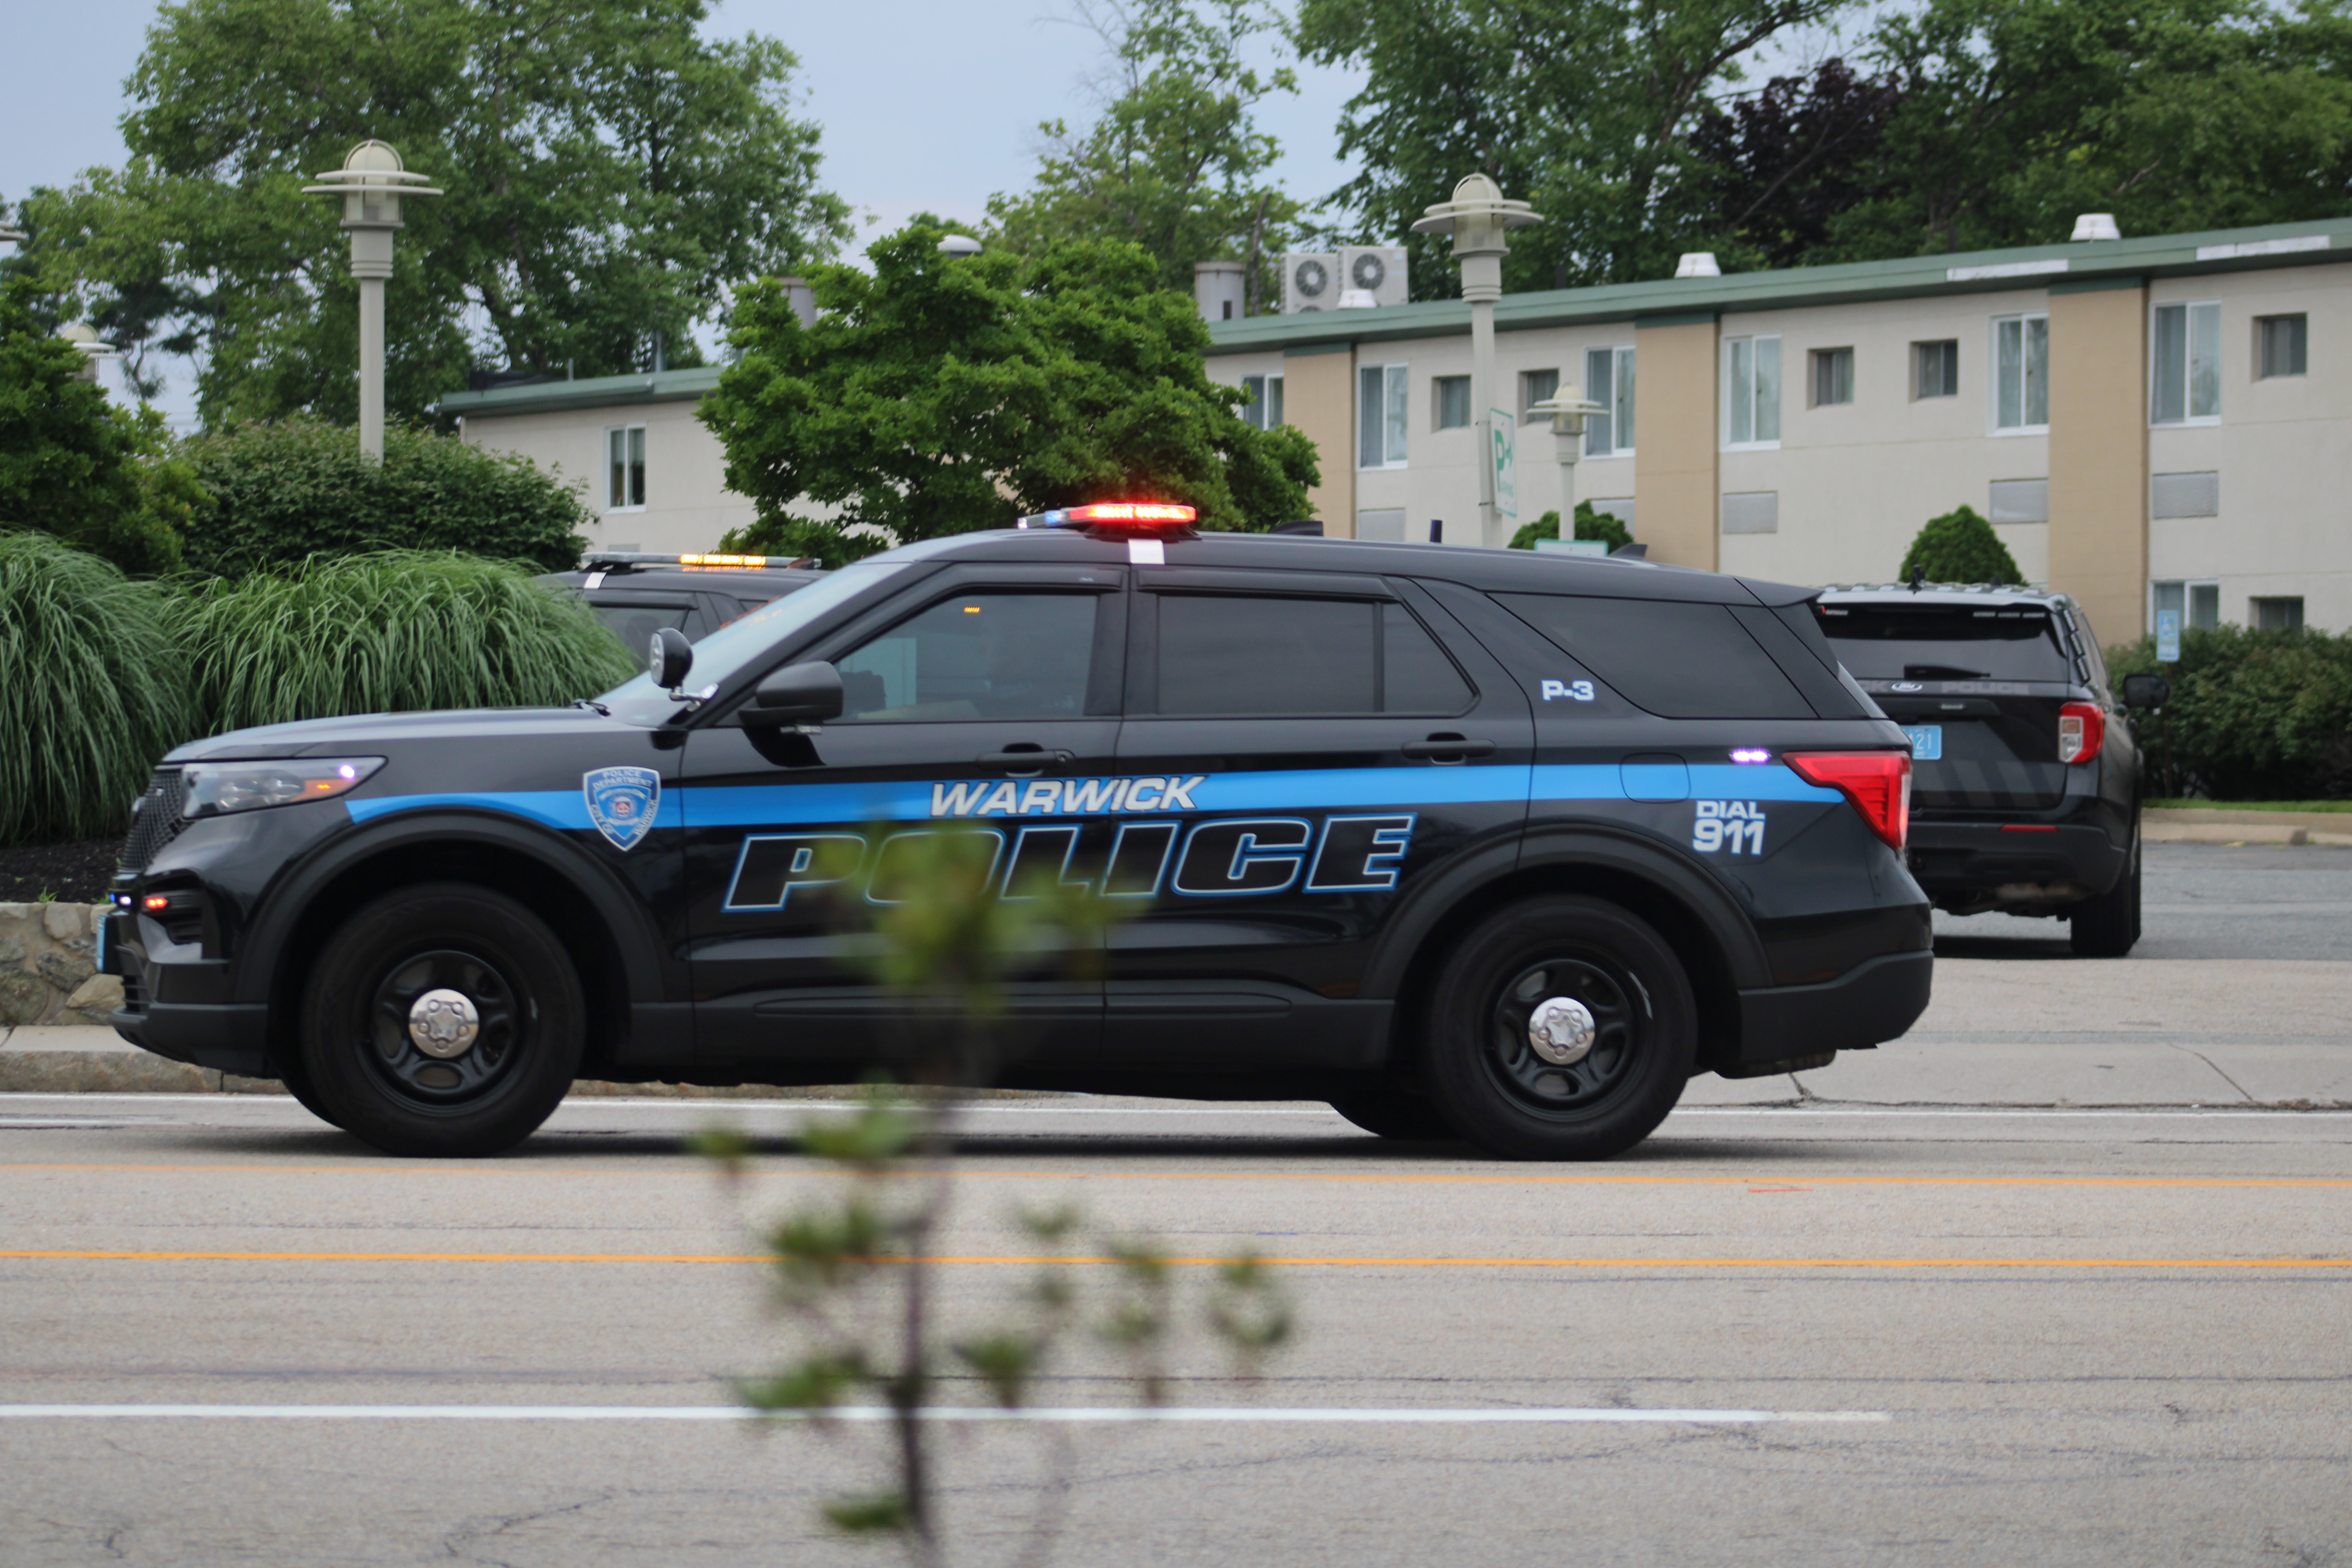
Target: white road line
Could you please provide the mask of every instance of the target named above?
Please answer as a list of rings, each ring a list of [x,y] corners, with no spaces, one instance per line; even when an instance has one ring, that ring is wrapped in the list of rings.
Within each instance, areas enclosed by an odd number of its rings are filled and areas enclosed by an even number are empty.
[[[921,1412],[927,1420],[955,1423],[1372,1425],[1885,1423],[1893,1419],[1889,1412],[1612,1408],[1443,1408],[1054,1407],[1009,1410],[988,1407],[931,1407]],[[0,1420],[106,1419],[236,1420],[422,1420],[612,1422],[618,1421],[727,1422],[754,1419],[758,1413],[725,1406],[193,1405],[0,1405]],[[892,1418],[888,1407],[848,1406],[828,1413],[835,1419],[874,1423]],[[807,1419],[806,1412],[778,1412],[780,1419]]]

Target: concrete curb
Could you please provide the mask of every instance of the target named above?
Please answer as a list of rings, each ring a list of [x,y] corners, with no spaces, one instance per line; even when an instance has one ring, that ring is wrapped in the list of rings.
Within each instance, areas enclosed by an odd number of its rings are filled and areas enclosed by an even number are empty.
[[[2319,831],[2291,824],[2263,822],[2219,824],[2158,822],[2151,812],[2143,819],[2144,840],[2154,843],[2264,844],[2299,847],[2311,846],[2352,847],[2352,831],[2341,832]]]
[[[2142,812],[2145,825],[2299,827],[2312,832],[2352,836],[2352,813],[2268,811],[2264,810],[2186,807],[2149,808]]]

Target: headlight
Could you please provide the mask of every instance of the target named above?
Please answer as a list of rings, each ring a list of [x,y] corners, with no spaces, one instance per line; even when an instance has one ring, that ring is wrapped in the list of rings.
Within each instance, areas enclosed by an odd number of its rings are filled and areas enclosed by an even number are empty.
[[[194,818],[335,797],[356,787],[383,765],[380,756],[252,762],[198,763],[184,768],[184,816]]]

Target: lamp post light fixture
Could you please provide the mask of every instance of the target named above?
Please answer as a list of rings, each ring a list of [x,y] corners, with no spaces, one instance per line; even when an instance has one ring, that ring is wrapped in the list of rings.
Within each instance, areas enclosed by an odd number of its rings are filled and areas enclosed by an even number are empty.
[[[402,198],[440,195],[444,192],[425,184],[426,175],[407,172],[395,149],[373,138],[351,149],[341,169],[318,175],[322,184],[304,188],[304,193],[339,195],[344,204],[341,226],[351,234],[351,274],[358,281],[360,299],[359,428],[362,452],[370,461],[381,462],[383,451],[384,288],[392,273],[394,232],[403,226]]]
[[[20,246],[27,241],[28,236],[4,221],[0,221],[0,243],[13,243]]]
[[[1528,413],[1549,416],[1555,438],[1555,449],[1561,474],[1559,512],[1563,539],[1573,538],[1574,496],[1574,473],[1588,416],[1606,411],[1601,404],[1583,398],[1578,386],[1568,384],[1560,386],[1553,397],[1529,405]]]
[[[99,361],[116,356],[118,352],[113,344],[101,341],[95,330],[87,324],[75,322],[59,329],[57,334],[80,353],[84,361],[77,378],[86,383],[95,384],[99,379]]]
[[[1425,208],[1424,216],[1412,226],[1413,232],[1451,236],[1453,255],[1459,265],[1463,297],[1471,304],[1473,349],[1472,402],[1481,454],[1493,450],[1491,416],[1496,392],[1494,308],[1502,294],[1501,265],[1509,229],[1542,223],[1527,202],[1505,199],[1496,183],[1484,174],[1473,174],[1457,183],[1450,201]],[[1483,459],[1479,465],[1479,542],[1492,547],[1498,542],[1494,486],[1494,461]]]
[[[983,247],[980,241],[970,237],[957,234],[950,234],[940,241],[936,248],[940,253],[950,257],[967,257],[982,254]]]

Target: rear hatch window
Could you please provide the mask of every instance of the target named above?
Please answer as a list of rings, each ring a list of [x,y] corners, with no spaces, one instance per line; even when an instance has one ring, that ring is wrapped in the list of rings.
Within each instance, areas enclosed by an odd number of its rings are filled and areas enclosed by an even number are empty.
[[[2063,799],[2066,770],[2057,758],[2057,716],[2075,673],[2047,607],[1824,604],[1819,606],[1820,622],[1843,666],[1870,690],[1886,714],[1912,732],[1915,748],[1914,806],[1924,813],[2047,810]]]

